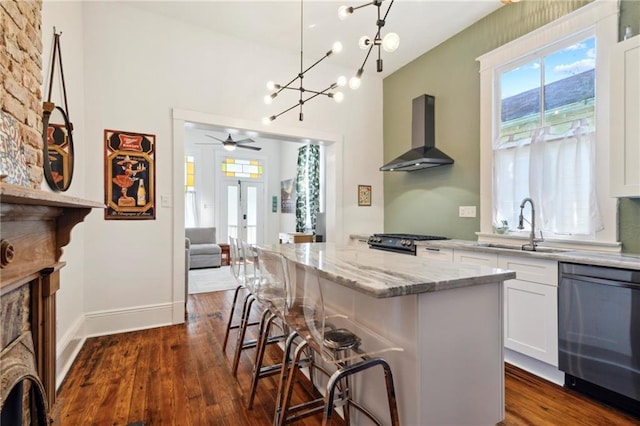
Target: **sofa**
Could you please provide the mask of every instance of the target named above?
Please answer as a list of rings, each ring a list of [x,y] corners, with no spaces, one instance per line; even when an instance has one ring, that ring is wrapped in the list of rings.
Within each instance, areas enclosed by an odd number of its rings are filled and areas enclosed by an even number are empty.
[[[189,269],[203,268],[220,267],[221,263],[222,251],[220,247],[216,242],[216,227],[204,227],[202,228],[185,228],[185,248],[189,254]]]

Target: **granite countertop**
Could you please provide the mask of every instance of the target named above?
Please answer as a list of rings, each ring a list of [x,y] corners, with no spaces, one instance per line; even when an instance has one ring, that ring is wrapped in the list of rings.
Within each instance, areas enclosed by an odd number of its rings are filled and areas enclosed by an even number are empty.
[[[577,263],[582,264],[640,270],[640,255],[619,253],[558,249],[550,252],[540,251],[533,252],[496,247],[492,247],[485,243],[480,243],[475,241],[459,240],[441,240],[437,241],[425,241],[415,243],[419,247],[444,248],[472,250],[485,252],[505,254],[517,256],[551,259],[561,262]],[[541,250],[550,249],[549,247],[541,246]]]
[[[482,284],[493,283],[515,278],[515,272],[478,265],[458,264],[431,260],[409,255],[328,243],[303,243],[262,246],[262,248],[282,253],[288,259],[317,268],[320,276],[336,283],[376,298],[383,298],[439,291]]]

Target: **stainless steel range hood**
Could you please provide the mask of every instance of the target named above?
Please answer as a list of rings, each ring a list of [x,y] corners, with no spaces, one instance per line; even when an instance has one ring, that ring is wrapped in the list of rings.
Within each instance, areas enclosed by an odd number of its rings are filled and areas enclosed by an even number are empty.
[[[403,154],[380,168],[381,171],[412,171],[432,167],[454,163],[453,159],[435,147],[435,99],[433,96],[424,94],[412,100],[412,139],[411,143],[412,149]]]

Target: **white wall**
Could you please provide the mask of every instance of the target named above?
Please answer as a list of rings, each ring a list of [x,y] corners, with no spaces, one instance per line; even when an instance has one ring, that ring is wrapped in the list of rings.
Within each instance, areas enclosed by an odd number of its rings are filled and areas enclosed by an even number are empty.
[[[60,42],[70,119],[74,127],[73,134],[76,167],[71,187],[63,194],[100,201],[101,194],[86,194],[84,182],[84,159],[86,151],[85,130],[84,62],[82,7],[81,2],[60,2],[47,0],[42,3],[42,36],[43,54],[42,58],[43,80],[42,90],[43,100],[47,100],[53,41],[53,26],[60,35]],[[85,263],[83,257],[85,249],[85,224],[79,223],[72,231],[70,244],[64,248],[61,260],[68,263],[60,272],[61,288],[57,294],[57,368],[59,378],[63,378],[84,341],[84,321]],[[64,107],[61,85],[60,69],[56,66],[51,101],[58,106]],[[51,191],[44,179],[40,189],[47,191]],[[102,211],[94,211],[89,215],[100,216]]]
[[[180,146],[173,128],[172,111],[176,108],[259,122],[261,117],[290,106],[285,100],[268,108],[261,101],[265,93],[264,82],[270,79],[289,79],[297,68],[299,57],[281,53],[142,11],[123,3],[102,2],[62,3],[45,2],[43,13],[44,26],[72,21],[63,38],[63,52],[68,84],[82,94],[82,76],[74,76],[75,81],[70,84],[73,65],[82,62],[84,74],[84,102],[71,103],[79,153],[76,174],[70,193],[89,199],[104,200],[104,128],[156,134],[156,220],[105,221],[101,212],[89,215],[83,226],[85,244],[65,253],[69,265],[78,265],[76,288],[66,294],[61,291],[58,308],[62,316],[58,335],[63,336],[73,329],[75,319],[84,311],[86,335],[98,335],[181,322],[183,297],[178,290],[182,284],[178,258],[184,241],[173,227],[183,213],[172,207],[160,207],[160,195],[169,196],[177,207],[177,197],[182,197],[182,159],[172,145]],[[373,207],[356,207],[357,184],[370,184],[382,191],[382,174],[377,170],[382,162],[382,84],[379,79],[366,75],[358,92],[347,92],[345,101],[340,106],[322,98],[305,105],[305,122],[298,122],[295,111],[284,115],[270,125],[270,131],[277,133],[279,128],[296,128],[342,135],[341,152],[328,157],[329,166],[343,167],[335,159],[345,158],[340,183],[337,176],[328,176],[329,185],[344,195],[340,204],[345,207],[338,218],[340,234],[336,241],[346,242],[347,233],[368,233],[383,230],[383,199],[375,196]],[[339,74],[351,74],[352,70],[341,70],[326,63],[304,81],[306,85],[314,85],[313,79],[332,80]],[[61,15],[68,10],[73,11],[72,16]],[[76,18],[82,8],[82,21]]]

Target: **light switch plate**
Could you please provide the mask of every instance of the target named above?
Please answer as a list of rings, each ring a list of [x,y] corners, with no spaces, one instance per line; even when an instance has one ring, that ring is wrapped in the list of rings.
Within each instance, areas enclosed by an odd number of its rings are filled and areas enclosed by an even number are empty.
[[[171,207],[171,196],[167,195],[161,195],[161,206],[164,207]]]
[[[474,218],[476,217],[476,206],[460,206],[459,209],[459,217]]]

